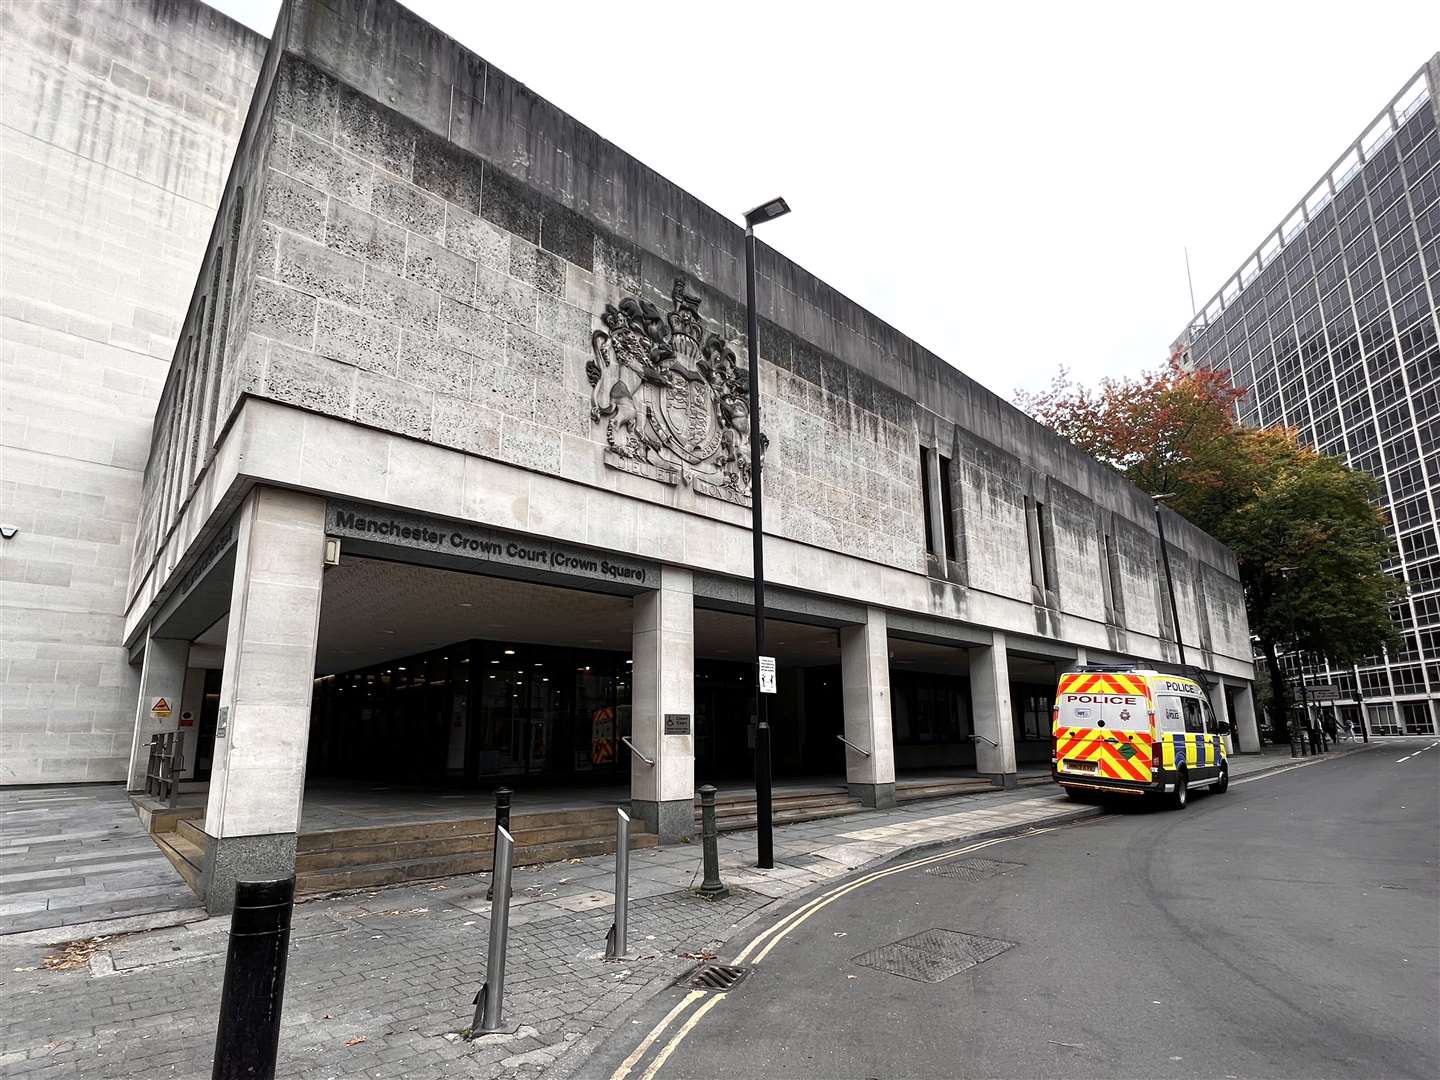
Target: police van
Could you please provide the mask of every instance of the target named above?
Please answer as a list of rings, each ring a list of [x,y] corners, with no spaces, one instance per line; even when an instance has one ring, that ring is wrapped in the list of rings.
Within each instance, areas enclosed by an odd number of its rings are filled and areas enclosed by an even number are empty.
[[[1191,678],[1149,669],[1087,668],[1064,674],[1059,680],[1053,716],[1052,777],[1074,799],[1088,794],[1146,796],[1166,800],[1175,810],[1184,808],[1191,790],[1206,788],[1220,794],[1228,789],[1229,773],[1224,736],[1229,735],[1229,725],[1216,719],[1202,687]]]

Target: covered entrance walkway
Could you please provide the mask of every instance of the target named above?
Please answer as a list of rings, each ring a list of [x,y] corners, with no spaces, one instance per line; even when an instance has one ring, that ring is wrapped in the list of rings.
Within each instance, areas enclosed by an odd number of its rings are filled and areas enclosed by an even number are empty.
[[[568,545],[262,488],[254,491],[183,592],[156,616],[143,642],[142,700],[175,698],[196,739],[185,775],[208,784],[203,809],[176,830],[212,907],[223,907],[235,872],[342,861],[313,859],[317,835],[357,829],[402,831],[349,839],[392,864],[421,857],[488,856],[494,789],[510,787],[517,814],[530,813],[537,858],[613,833],[613,807],[627,803],[640,831],[665,843],[694,836],[696,784],[721,784],[737,822],[751,816],[755,730],[751,619],[734,581]],[[781,821],[1018,780],[1020,763],[1045,764],[1050,694],[1059,660],[1012,653],[1002,633],[898,615],[893,627],[886,610],[777,589],[766,635],[778,669],[778,692],[768,699],[776,781],[801,786],[776,807]],[[147,736],[162,720],[143,716],[137,726],[136,765]],[[316,553],[327,547],[337,556],[317,566]],[[393,840],[422,848],[385,849]]]

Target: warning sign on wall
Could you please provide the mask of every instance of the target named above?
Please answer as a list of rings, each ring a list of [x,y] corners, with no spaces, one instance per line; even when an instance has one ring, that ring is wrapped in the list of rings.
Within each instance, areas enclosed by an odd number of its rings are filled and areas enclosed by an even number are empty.
[[[162,697],[157,697],[151,707],[150,711],[153,719],[168,719],[172,714],[172,709],[166,698]]]

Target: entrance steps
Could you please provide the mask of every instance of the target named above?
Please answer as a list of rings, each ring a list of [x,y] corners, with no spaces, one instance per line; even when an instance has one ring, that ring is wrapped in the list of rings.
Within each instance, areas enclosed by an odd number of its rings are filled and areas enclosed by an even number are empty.
[[[174,831],[151,831],[152,838],[192,890],[199,894],[204,849],[202,836],[197,823],[203,819],[203,807],[200,814],[193,817],[184,817],[176,820]]]
[[[297,841],[297,894],[311,894],[366,888],[490,871],[493,867],[494,819],[490,817],[340,829],[300,834]],[[511,832],[516,841],[515,866],[614,853],[616,814],[613,808],[598,807],[511,815]],[[175,831],[152,836],[191,887],[198,891],[204,844],[201,819],[179,819]],[[641,822],[631,821],[630,848],[656,847],[659,836],[642,831]]]
[[[846,786],[808,788],[792,792],[778,791],[772,794],[772,821],[777,825],[805,822],[859,813],[866,809],[859,800],[851,797]],[[738,831],[756,828],[758,821],[757,804],[752,792],[718,792],[716,799],[716,832]],[[698,796],[695,802],[695,818],[698,830],[701,820],[701,806]]]
[[[179,804],[171,808],[165,800],[151,795],[131,794],[130,799],[144,827],[151,833],[175,832],[179,820],[204,816],[205,806],[203,799],[196,801],[184,801],[183,796],[187,793],[181,788],[182,800],[176,800]]]
[[[960,795],[985,793],[997,790],[989,779],[980,777],[937,778],[898,780],[896,784],[896,799],[897,803],[952,797]],[[1052,783],[1048,771],[1044,773],[1021,773],[1017,779],[1017,786],[1032,786]]]
[[[862,812],[866,809],[858,799],[851,797],[846,786],[816,787],[776,792],[772,797],[773,822],[777,825],[840,817]],[[952,778],[934,777],[896,781],[896,803],[901,803],[993,792],[997,789],[987,778],[957,776]],[[716,798],[717,832],[737,831],[756,828],[758,821],[756,802],[751,791],[719,792]],[[1019,775],[1018,786],[1028,786],[1051,783],[1047,773]],[[695,803],[696,824],[700,824],[700,802],[697,796]]]

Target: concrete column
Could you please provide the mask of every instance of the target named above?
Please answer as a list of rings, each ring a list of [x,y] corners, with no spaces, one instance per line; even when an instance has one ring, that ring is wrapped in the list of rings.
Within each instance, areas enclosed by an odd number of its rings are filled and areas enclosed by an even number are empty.
[[[658,833],[663,844],[677,842],[694,837],[694,672],[693,581],[690,571],[666,566],[661,569],[660,588],[640,594],[634,598],[631,737],[638,750],[655,762],[649,766],[637,755],[631,755],[631,807],[649,831]],[[684,727],[684,734],[665,734],[668,714],[672,731]]]
[[[1082,646],[1076,646],[1076,656],[1075,665],[1077,669],[1088,665],[1088,653],[1086,648]]]
[[[175,730],[181,705],[190,642],[184,640],[147,636],[137,704],[127,789],[133,792],[143,791],[151,737],[155,734]],[[169,710],[169,716],[157,715],[155,707],[162,700]]]
[[[1218,681],[1208,689],[1207,694],[1211,707],[1217,721],[1232,724],[1232,734],[1225,736],[1227,753],[1233,755],[1236,751],[1236,744],[1233,729],[1233,721],[1229,714],[1227,698],[1223,681]]]
[[[844,733],[849,742],[869,752],[868,757],[849,746],[845,748],[847,781],[851,795],[859,798],[868,807],[890,807],[895,805],[895,775],[890,693],[887,624],[884,609],[869,607],[864,624],[845,626],[840,631]]]
[[[206,837],[202,882],[205,904],[212,913],[231,909],[236,880],[284,877],[294,872],[297,833],[302,800],[323,571],[325,502],[321,497],[269,488],[256,488],[241,509],[209,799],[203,827]]]
[[[1246,683],[1234,689],[1234,715],[1232,719],[1241,753],[1259,753],[1261,748],[1254,705],[1252,684]]]
[[[1005,634],[994,631],[992,646],[970,646],[969,662],[974,732],[979,738],[976,743],[977,767],[980,773],[989,777],[1000,787],[1013,787],[1017,785],[1017,774],[1013,715]]]

